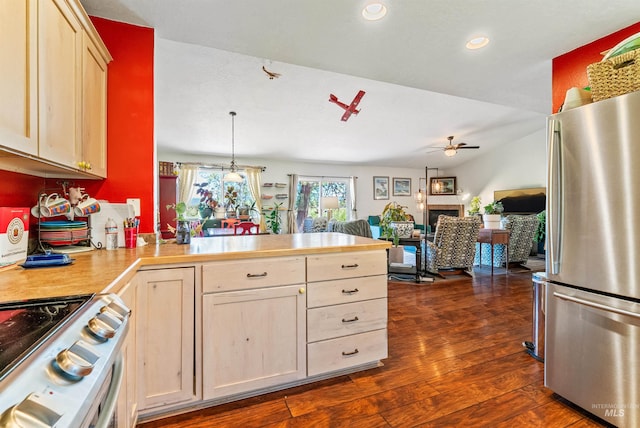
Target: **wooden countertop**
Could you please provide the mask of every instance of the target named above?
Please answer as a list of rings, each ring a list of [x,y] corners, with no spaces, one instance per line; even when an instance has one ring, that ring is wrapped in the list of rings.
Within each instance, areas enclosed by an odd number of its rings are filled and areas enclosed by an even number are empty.
[[[383,249],[390,247],[390,242],[337,233],[328,233],[324,232],[275,235],[251,235],[202,238],[193,238],[190,245],[180,245],[173,243],[151,245],[130,249],[121,248],[113,251],[99,250],[69,255],[75,260],[72,264],[64,266],[26,269],[19,267],[0,272],[0,302],[37,298],[106,292],[118,292],[122,286],[132,279],[138,269],[144,266],[175,264],[185,264],[221,260],[329,253]]]

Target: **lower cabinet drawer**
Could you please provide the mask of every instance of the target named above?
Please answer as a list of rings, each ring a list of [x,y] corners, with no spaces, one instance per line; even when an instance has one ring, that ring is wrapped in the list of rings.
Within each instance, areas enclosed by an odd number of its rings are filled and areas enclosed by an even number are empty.
[[[375,330],[387,328],[387,299],[376,299],[359,302],[316,308],[307,310],[307,341],[312,342]]]
[[[349,303],[372,299],[383,298],[387,298],[387,274],[374,276],[312,283],[308,283],[307,290],[307,308]]]
[[[377,330],[319,342],[311,343],[307,345],[308,366],[308,375],[311,376],[356,366],[376,361],[387,358],[388,354],[387,347],[387,329]]]
[[[262,259],[250,259],[234,261],[220,261],[204,264],[202,268],[202,285],[204,293],[209,293],[264,288],[268,287],[305,283],[305,257],[276,257]]]

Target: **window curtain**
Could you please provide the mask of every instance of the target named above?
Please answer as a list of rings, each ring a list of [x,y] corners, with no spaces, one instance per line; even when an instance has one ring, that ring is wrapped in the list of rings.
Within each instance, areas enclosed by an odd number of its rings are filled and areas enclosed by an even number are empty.
[[[349,184],[350,190],[349,188],[351,198],[350,202],[351,204],[350,208],[351,212],[351,219],[354,220],[358,219],[357,210],[357,195],[356,191],[357,177],[351,176],[349,179]]]
[[[262,231],[266,231],[266,224],[263,214],[262,216],[261,178],[262,168],[246,168],[245,171],[246,175],[246,179],[249,190],[252,197],[255,201],[255,207],[258,212],[260,229]]]
[[[197,178],[198,166],[194,165],[181,165],[178,176],[178,202],[183,202],[187,203],[191,200],[192,196],[195,191],[194,184]]]
[[[296,222],[296,217],[295,206],[299,177],[297,174],[290,174],[289,177],[288,201],[287,220],[287,225],[289,233],[298,233],[298,228]]]

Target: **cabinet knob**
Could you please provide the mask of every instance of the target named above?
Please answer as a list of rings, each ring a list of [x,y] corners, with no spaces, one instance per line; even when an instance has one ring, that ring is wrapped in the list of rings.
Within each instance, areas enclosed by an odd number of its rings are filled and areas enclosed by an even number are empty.
[[[300,293],[298,294],[305,294],[306,291],[304,287],[300,287],[302,288],[299,288],[298,292]]]

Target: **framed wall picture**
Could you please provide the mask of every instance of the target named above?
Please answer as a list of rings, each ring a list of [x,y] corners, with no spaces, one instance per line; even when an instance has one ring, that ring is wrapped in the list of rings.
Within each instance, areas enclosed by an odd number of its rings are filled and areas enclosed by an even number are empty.
[[[430,180],[430,195],[456,195],[456,177],[431,177]]]
[[[411,178],[400,178],[394,177],[392,182],[393,186],[393,196],[411,196]]]
[[[373,178],[373,192],[374,200],[384,200],[389,199],[389,177],[375,176]]]

